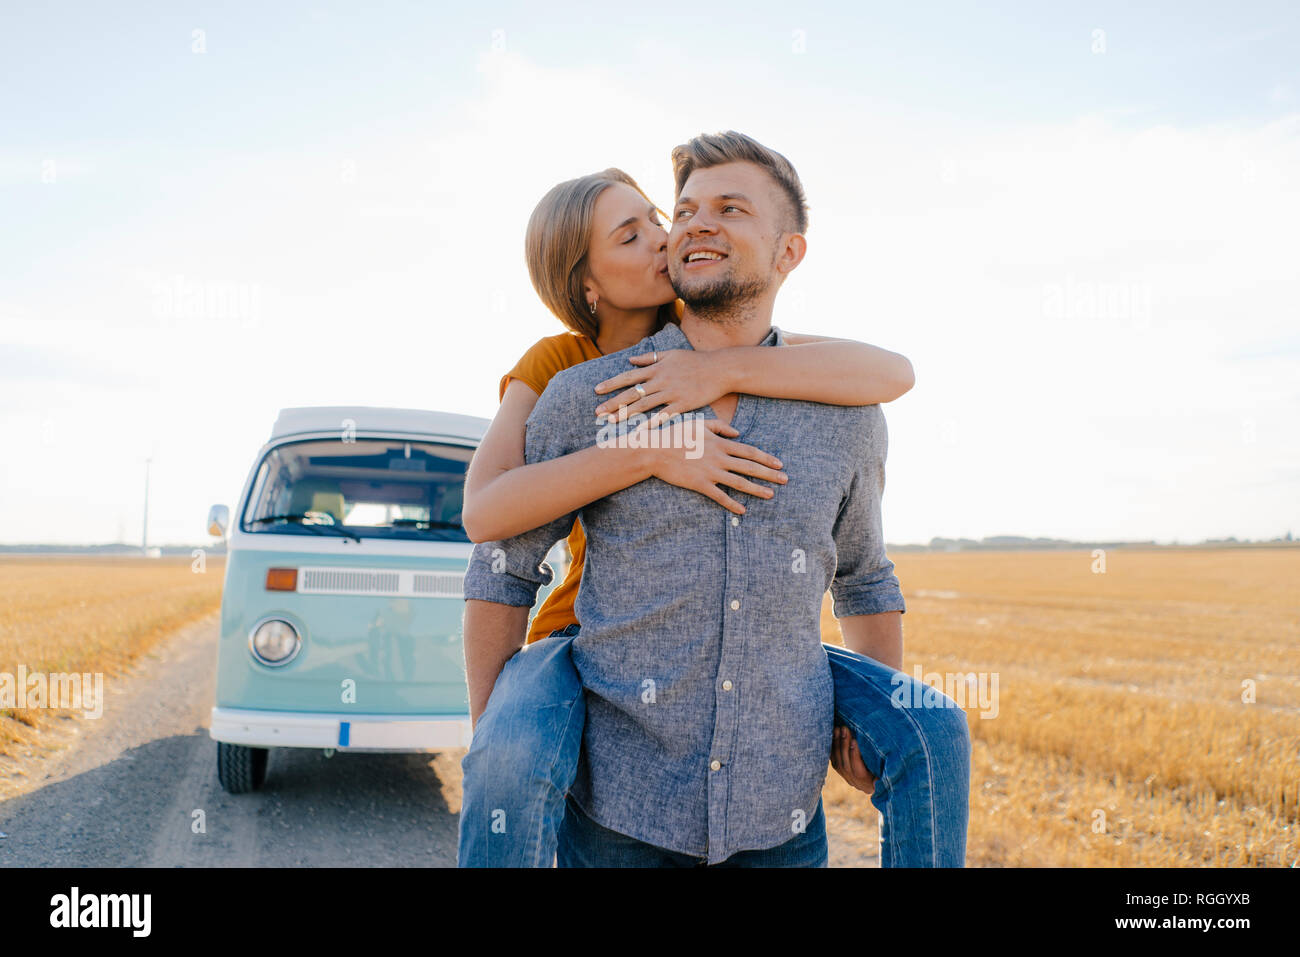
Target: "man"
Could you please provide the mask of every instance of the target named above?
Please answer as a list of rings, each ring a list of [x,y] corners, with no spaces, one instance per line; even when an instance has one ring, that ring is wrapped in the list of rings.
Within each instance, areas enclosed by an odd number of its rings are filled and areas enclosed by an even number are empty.
[[[820,607],[829,585],[847,647],[896,669],[902,666],[901,591],[884,548],[879,515],[887,432],[879,406],[845,407],[731,394],[701,412],[731,423],[744,441],[779,457],[790,480],[778,499],[749,497],[742,517],[693,492],[650,478],[514,539],[477,546],[465,580],[465,598],[511,606],[489,634],[466,634],[466,643],[510,649],[523,643],[526,614],[547,574],[538,564],[580,514],[587,539],[586,566],[575,609],[582,626],[571,652],[587,698],[581,759],[560,832],[559,866],[723,864],[826,866],[827,849],[820,797],[832,741],[834,685],[820,636]],[[806,206],[797,174],[785,158],[737,132],[698,137],[673,151],[678,195],[668,240],[669,279],[686,306],[683,318],[633,347],[568,369],[553,378],[528,420],[526,462],[549,460],[598,442],[595,384],[627,369],[627,355],[678,348],[706,351],[737,345],[782,346],[781,332],[770,324],[776,293],[805,255]],[[484,675],[469,674],[471,688],[484,686]]]

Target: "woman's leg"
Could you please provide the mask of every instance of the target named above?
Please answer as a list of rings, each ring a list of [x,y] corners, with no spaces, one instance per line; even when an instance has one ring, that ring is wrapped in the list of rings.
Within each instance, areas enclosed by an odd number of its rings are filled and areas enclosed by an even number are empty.
[[[965,713],[950,697],[893,668],[842,647],[824,644],[835,685],[835,721],[852,731],[864,763],[876,780],[871,800],[881,814],[881,862],[883,867],[963,867],[965,860],[969,807],[971,741]]]
[[[582,685],[571,659],[570,646],[579,628],[575,625],[525,647],[508,660],[496,682],[462,763],[463,795],[459,826],[458,867],[552,867],[559,826],[564,815],[565,797],[576,774],[585,719],[585,702]]]

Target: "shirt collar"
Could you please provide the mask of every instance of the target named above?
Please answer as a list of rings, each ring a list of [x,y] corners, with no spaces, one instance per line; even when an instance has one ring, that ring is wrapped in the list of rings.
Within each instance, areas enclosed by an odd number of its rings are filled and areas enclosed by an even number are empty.
[[[650,337],[653,349],[690,349],[694,348],[678,324],[670,321],[657,333]],[[764,346],[783,346],[787,344],[785,339],[778,326],[772,325],[766,337],[758,344]]]

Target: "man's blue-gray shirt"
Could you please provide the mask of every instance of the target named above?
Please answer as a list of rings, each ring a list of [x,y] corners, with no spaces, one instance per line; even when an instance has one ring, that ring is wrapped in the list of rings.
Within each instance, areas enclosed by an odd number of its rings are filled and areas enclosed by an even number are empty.
[[[464,597],[528,607],[553,574],[544,555],[580,518],[588,549],[574,610],[581,627],[571,652],[586,692],[587,715],[582,754],[572,796],[597,824],[657,846],[719,862],[742,850],[771,848],[796,836],[815,812],[829,760],[833,721],[833,683],[820,635],[820,605],[829,586],[836,618],[905,610],[901,590],[884,546],[880,516],[888,433],[880,406],[840,406],[739,394],[732,421],[741,441],[779,457],[789,480],[769,500],[724,487],[747,511],[738,517],[705,496],[652,477],[512,539],[476,545],[465,579]],[[678,325],[671,323],[635,346],[561,371],[552,379],[526,422],[526,462],[532,464],[582,450],[604,439],[593,409],[608,397],[593,392],[597,383],[629,369],[632,354],[694,348]],[[772,326],[762,346],[784,346],[780,330]],[[703,418],[718,418],[707,406]]]

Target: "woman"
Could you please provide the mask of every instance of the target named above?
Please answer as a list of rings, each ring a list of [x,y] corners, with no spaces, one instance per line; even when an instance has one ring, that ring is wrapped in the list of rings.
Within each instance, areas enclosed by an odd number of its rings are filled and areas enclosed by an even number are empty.
[[[625,172],[611,169],[556,185],[539,203],[528,224],[525,246],[531,280],[543,302],[572,331],[538,341],[500,381],[501,406],[472,461],[466,483],[462,522],[474,542],[501,540],[519,534],[652,476],[705,495],[739,515],[746,509],[719,486],[767,498],[778,493],[752,479],[784,484],[780,461],[760,449],[734,441],[738,431],[717,419],[705,420],[701,456],[691,459],[670,448],[591,447],[550,461],[524,465],[524,424],[551,376],[574,364],[629,348],[682,315],[666,273],[666,235],[659,211]],[[579,630],[573,607],[586,555],[582,528],[576,522],[569,537],[571,568],[532,620],[526,649],[506,661],[476,725],[473,743],[465,758],[459,861],[462,866],[551,866],[566,794],[576,769],[585,711],[582,690],[567,649]],[[837,646],[825,646],[836,688],[836,734],[830,762],[849,783],[867,793],[882,813],[883,866],[938,866],[964,863],[969,742],[964,713],[959,709],[927,709],[908,723],[907,741],[894,740],[883,750],[871,742],[869,711],[888,704],[904,674]],[[688,349],[629,357],[635,367],[596,386],[608,399],[595,410],[619,418],[660,408],[653,421],[694,410],[733,392],[844,405],[864,405],[893,400],[912,387],[912,368],[904,357],[863,343],[786,334],[787,348],[739,347],[700,353]],[[823,826],[820,808],[812,826]]]

